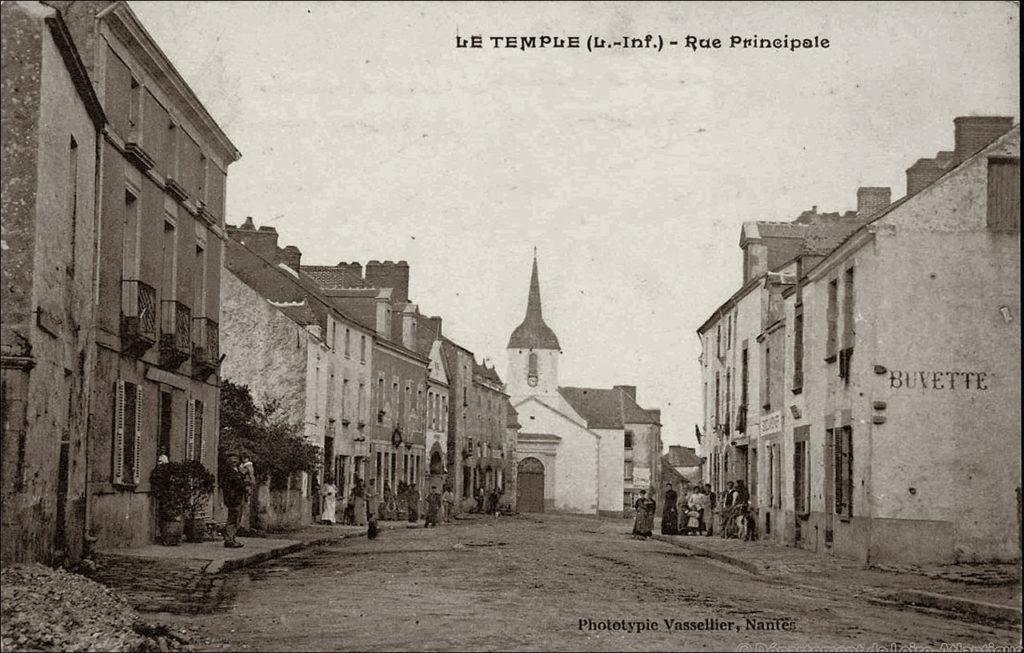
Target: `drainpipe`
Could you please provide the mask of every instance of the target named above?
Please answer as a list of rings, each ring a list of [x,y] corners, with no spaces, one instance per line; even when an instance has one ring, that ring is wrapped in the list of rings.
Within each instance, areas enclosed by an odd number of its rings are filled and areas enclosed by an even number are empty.
[[[93,297],[92,306],[93,314],[88,328],[87,345],[91,351],[91,360],[85,372],[91,382],[87,384],[88,390],[85,400],[86,417],[83,462],[85,478],[84,489],[83,546],[83,557],[90,555],[95,538],[92,532],[92,519],[93,503],[90,485],[91,473],[90,460],[91,439],[93,424],[93,397],[96,390],[95,371],[97,367],[98,349],[96,342],[97,327],[96,318],[99,294],[100,254],[101,241],[100,239],[102,207],[104,129],[96,129],[95,136],[94,202],[93,219]]]

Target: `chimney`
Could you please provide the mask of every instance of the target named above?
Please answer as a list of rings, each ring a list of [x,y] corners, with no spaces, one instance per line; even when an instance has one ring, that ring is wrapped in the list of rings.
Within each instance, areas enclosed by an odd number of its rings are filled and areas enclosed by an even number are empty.
[[[955,159],[957,164],[961,163],[1010,130],[1013,126],[1013,117],[991,116],[962,116],[954,119],[955,135]]]
[[[857,207],[856,216],[861,219],[865,219],[876,214],[888,206],[891,202],[891,189],[888,187],[860,187],[857,191]]]
[[[357,262],[353,262],[349,263],[345,262],[338,262],[337,267],[347,270],[352,275],[361,279],[363,278],[363,269],[361,264]]]
[[[636,399],[636,386],[624,385],[614,385],[613,388],[619,390],[623,392],[635,401]]]
[[[282,249],[277,249],[277,263],[283,263],[293,270],[298,272],[300,268],[301,252],[297,246],[289,245]]]
[[[921,158],[914,165],[907,169],[906,173],[907,177],[907,183],[906,196],[909,197],[915,195],[942,176],[948,170],[935,159],[927,159]]]
[[[401,315],[402,323],[402,343],[405,348],[416,351],[418,338],[417,329],[417,307],[413,304],[407,304],[403,310]]]
[[[439,316],[432,316],[427,318],[427,321],[435,339],[442,337],[442,318]]]
[[[766,272],[768,267],[768,249],[760,235],[756,220],[743,223],[741,230],[740,246],[743,252],[743,283],[746,284],[750,280]]]
[[[409,296],[409,267],[406,261],[400,261],[396,263],[389,261],[381,262],[373,260],[367,263],[365,269],[365,281],[369,286],[379,288],[389,288],[393,290],[392,301],[398,303],[408,302]]]
[[[263,258],[273,263],[279,262],[277,245],[278,235],[275,228],[271,226],[265,226],[256,228],[250,215],[234,234],[234,238]]]

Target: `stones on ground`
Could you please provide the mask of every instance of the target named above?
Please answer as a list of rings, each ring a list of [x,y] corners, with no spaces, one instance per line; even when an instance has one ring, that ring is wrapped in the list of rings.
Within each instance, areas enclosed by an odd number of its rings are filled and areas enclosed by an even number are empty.
[[[60,569],[34,565],[12,565],[0,573],[0,650],[74,651],[160,651],[160,644],[150,634],[159,636],[168,630],[162,625],[142,625],[135,610],[108,588],[83,576]],[[186,644],[183,637],[165,637],[166,650],[182,650]]]

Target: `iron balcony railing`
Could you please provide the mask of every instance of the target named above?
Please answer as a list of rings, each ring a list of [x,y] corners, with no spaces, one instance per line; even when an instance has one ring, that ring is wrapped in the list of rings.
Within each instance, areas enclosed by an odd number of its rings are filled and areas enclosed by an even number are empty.
[[[157,311],[156,292],[154,288],[139,280],[122,280],[121,287],[122,295],[121,324],[122,348],[131,355],[140,356],[156,343],[157,335]]]
[[[192,363],[194,376],[198,378],[205,377],[216,371],[219,361],[219,327],[218,323],[209,318],[197,317],[192,319]]]
[[[186,305],[174,300],[163,300],[161,306],[160,366],[171,368],[176,368],[191,356],[191,311]]]

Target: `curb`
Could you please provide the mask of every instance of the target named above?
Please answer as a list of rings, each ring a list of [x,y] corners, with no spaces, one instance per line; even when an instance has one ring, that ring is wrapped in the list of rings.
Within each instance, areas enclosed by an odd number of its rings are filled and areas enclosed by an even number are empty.
[[[1022,620],[1022,613],[1020,608],[959,597],[917,590],[900,590],[878,597],[882,599],[913,607],[922,607],[940,610],[982,619],[1012,624],[1020,624]]]
[[[232,571],[298,552],[311,547],[320,546],[352,538],[364,538],[367,534],[366,530],[333,535],[327,535],[306,541],[295,542],[240,558],[229,560],[213,560],[203,570],[204,574],[215,574]],[[381,526],[380,530],[420,529],[425,527],[418,523],[397,523],[393,525],[387,524]]]
[[[763,571],[757,564],[699,546],[685,540],[673,539],[668,536],[653,533],[652,538],[678,547],[686,549],[696,554],[700,557],[707,557],[739,568],[752,574],[758,575],[762,575]]]

